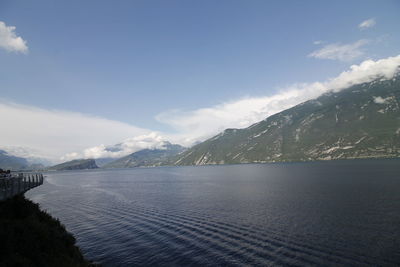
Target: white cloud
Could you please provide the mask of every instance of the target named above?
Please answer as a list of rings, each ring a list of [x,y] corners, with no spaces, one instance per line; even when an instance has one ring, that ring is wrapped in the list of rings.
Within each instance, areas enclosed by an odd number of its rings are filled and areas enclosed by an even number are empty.
[[[14,26],[7,26],[4,22],[0,21],[0,48],[2,48],[10,52],[19,52],[26,53],[28,52],[28,48],[25,40],[24,40],[20,37],[16,35],[15,31],[16,27]]]
[[[27,147],[37,152],[37,154],[44,155],[54,160],[59,160],[64,154],[82,151],[88,147],[92,147],[102,143],[113,144],[132,136],[142,135],[151,132],[143,129],[124,123],[93,116],[71,112],[52,110],[48,110],[27,106],[3,102],[0,102],[0,125],[2,125],[0,133],[0,147],[8,146]]]
[[[14,146],[1,146],[0,149],[5,151],[12,155],[19,157],[27,158],[31,157],[38,158],[46,158],[46,156],[42,154],[38,151],[28,147]]]
[[[161,113],[156,118],[161,122],[168,124],[176,129],[180,134],[170,137],[173,141],[177,140],[185,145],[192,143],[198,140],[202,140],[228,128],[244,128],[271,115],[293,106],[310,98],[316,97],[325,91],[325,87],[321,83],[301,84],[295,85],[291,88],[272,96],[260,97],[249,97],[238,100],[225,103],[212,107],[195,110],[186,112],[177,110]]]
[[[28,163],[31,164],[37,164],[39,163],[45,165],[50,165],[52,160],[48,158],[48,156],[36,150],[29,147],[13,146],[1,146],[0,149],[5,151],[9,154],[14,156],[21,157],[27,159]]]
[[[0,132],[0,147],[11,146],[28,147],[38,155],[45,155],[49,158],[59,160],[69,160],[79,158],[121,157],[145,148],[162,148],[166,140],[186,146],[210,137],[227,128],[242,128],[247,127],[285,109],[292,107],[300,103],[317,97],[324,93],[331,91],[339,91],[350,86],[372,81],[379,78],[384,79],[390,79],[400,70],[400,55],[379,60],[367,60],[358,65],[352,65],[348,70],[341,73],[336,77],[323,82],[295,84],[270,96],[256,97],[248,97],[210,107],[187,111],[175,110],[163,112],[155,118],[159,121],[177,129],[175,134],[157,133],[120,122],[78,113],[42,109],[9,103],[0,102],[0,124],[2,128]],[[374,101],[382,101],[378,99]]]
[[[61,159],[66,161],[79,158],[118,158],[135,152],[144,149],[163,149],[166,141],[166,138],[155,132],[153,132],[146,134],[132,137],[126,139],[120,143],[111,146],[107,146],[103,145],[103,144],[85,149],[82,153],[70,153],[65,156]]]
[[[325,59],[345,61],[350,61],[363,55],[362,47],[369,43],[369,40],[362,39],[353,43],[347,44],[342,44],[336,43],[327,45],[318,50],[314,51],[307,56],[320,59]]]
[[[376,24],[376,20],[373,18],[366,20],[360,23],[358,26],[360,29],[366,29],[372,27]]]
[[[319,40],[317,40],[312,43],[315,45],[319,45],[323,43],[323,41]]]
[[[394,57],[390,57],[374,61],[375,60],[366,60],[358,65],[354,65],[350,66],[350,70],[343,72],[335,78],[328,80],[327,85],[328,89],[336,91],[349,87],[353,85],[360,84],[373,81],[379,78],[385,80],[393,78],[395,74],[399,72],[400,64],[400,55]]]
[[[208,138],[227,128],[243,128],[262,120],[269,116],[294,106],[302,102],[315,98],[329,91],[339,91],[350,86],[372,81],[378,78],[387,79],[392,78],[399,69],[400,63],[400,55],[379,60],[367,60],[358,65],[352,65],[348,71],[345,71],[336,77],[323,82],[296,84],[279,92],[274,95],[262,97],[249,97],[225,103],[211,107],[188,111],[173,110],[162,113],[157,116],[158,120],[171,126],[177,130],[178,134],[174,135],[168,136],[169,139],[184,145],[189,145],[194,142]]]

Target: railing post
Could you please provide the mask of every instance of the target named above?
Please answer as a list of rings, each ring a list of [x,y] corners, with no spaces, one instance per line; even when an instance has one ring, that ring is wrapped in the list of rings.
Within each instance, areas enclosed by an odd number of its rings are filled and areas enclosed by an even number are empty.
[[[7,187],[7,183],[6,179],[3,179],[4,189],[4,197],[7,198],[8,197],[7,192],[8,192]]]
[[[21,180],[18,176],[18,178],[16,178],[18,182],[18,194],[22,193],[21,192]]]
[[[9,192],[11,198],[13,195],[13,181],[10,179],[8,179],[9,183]]]
[[[0,179],[0,195],[1,193],[0,197],[1,199],[0,200],[3,200],[5,198],[4,193],[5,191],[2,187],[2,185],[3,179]]]
[[[8,196],[9,191],[8,190],[8,182],[5,178],[4,181],[4,194],[6,199]]]
[[[15,183],[14,179],[10,179],[11,183],[11,196],[14,196],[15,192]]]
[[[7,194],[9,198],[11,195],[11,183],[7,178]]]
[[[7,179],[7,193],[8,197],[10,197],[12,193],[12,191],[11,180]]]
[[[9,179],[10,181],[10,187],[11,197],[14,196],[14,192],[15,188],[14,183],[14,179]]]
[[[34,173],[26,174],[20,173],[17,175],[13,175],[9,177],[0,178],[0,201],[4,200],[19,194],[24,193],[29,190],[43,184],[44,176],[40,173]]]
[[[11,198],[13,195],[13,191],[14,189],[13,184],[13,180],[12,179],[8,179],[10,180],[10,188]]]

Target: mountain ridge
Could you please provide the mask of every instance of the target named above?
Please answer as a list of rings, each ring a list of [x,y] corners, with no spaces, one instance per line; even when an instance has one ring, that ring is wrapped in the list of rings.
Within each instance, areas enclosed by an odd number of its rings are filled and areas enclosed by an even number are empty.
[[[99,168],[96,164],[95,160],[93,159],[78,159],[69,161],[59,164],[50,167],[46,170],[54,171],[73,170],[93,169],[95,169]]]
[[[273,115],[244,129],[227,129],[221,133],[187,150],[172,160],[172,165],[195,165],[278,162],[283,161],[297,161],[366,158],[400,157],[400,80],[398,74],[393,79],[387,80],[378,79],[371,82],[352,86],[337,92],[328,92],[315,99],[304,102],[293,107]]]
[[[27,159],[20,157],[14,156],[3,150],[0,150],[0,168],[5,169],[16,170],[20,170],[25,169],[29,167],[29,163],[28,163]]]
[[[166,165],[168,164],[170,158],[184,151],[186,149],[182,146],[165,141],[162,148],[146,149],[140,150],[123,157],[115,160],[104,165],[102,168],[122,168],[145,167],[150,167]]]

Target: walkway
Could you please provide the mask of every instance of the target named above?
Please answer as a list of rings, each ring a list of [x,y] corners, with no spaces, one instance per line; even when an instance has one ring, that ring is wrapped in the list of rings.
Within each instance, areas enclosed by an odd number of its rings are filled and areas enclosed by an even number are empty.
[[[39,186],[43,184],[43,175],[40,173],[28,173],[24,174],[20,173],[10,176],[12,177],[0,177],[0,201],[2,201],[12,197],[19,194],[23,194],[27,191],[35,187]]]

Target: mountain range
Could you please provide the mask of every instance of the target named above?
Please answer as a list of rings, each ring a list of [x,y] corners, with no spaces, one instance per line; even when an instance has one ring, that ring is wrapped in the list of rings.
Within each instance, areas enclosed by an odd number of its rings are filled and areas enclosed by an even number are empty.
[[[20,170],[28,168],[29,164],[27,160],[27,159],[24,158],[11,155],[5,151],[4,150],[0,150],[0,168],[2,168],[4,170],[9,170],[7,169],[14,170]]]
[[[329,92],[313,100],[308,101],[269,117],[264,120],[244,129],[229,129],[187,150],[174,159],[172,165],[234,164],[241,163],[323,160],[342,159],[400,157],[400,79],[398,75],[390,80],[382,80],[378,79],[372,82],[356,85],[338,92]]]
[[[63,170],[101,168],[128,168],[148,166],[227,164],[279,162],[367,158],[383,158],[400,157],[400,74],[389,80],[377,79],[372,82],[355,85],[343,90],[326,93],[315,99],[307,101],[269,117],[244,129],[228,129],[215,136],[188,149],[179,145],[166,142],[159,148],[141,150],[117,159],[106,158],[74,160],[53,166],[48,170]],[[33,166],[24,158],[13,156],[0,149],[0,168],[7,169],[22,170]]]
[[[74,160],[66,162],[47,168],[47,170],[54,171],[73,170],[91,169],[95,169],[98,168],[94,159],[76,159],[78,160]]]
[[[163,147],[156,149],[144,149],[131,154],[108,163],[101,167],[106,168],[127,168],[149,166],[157,166],[166,165],[169,159],[177,155],[185,150],[185,148],[181,146],[176,144],[172,144],[169,142],[164,142]]]

